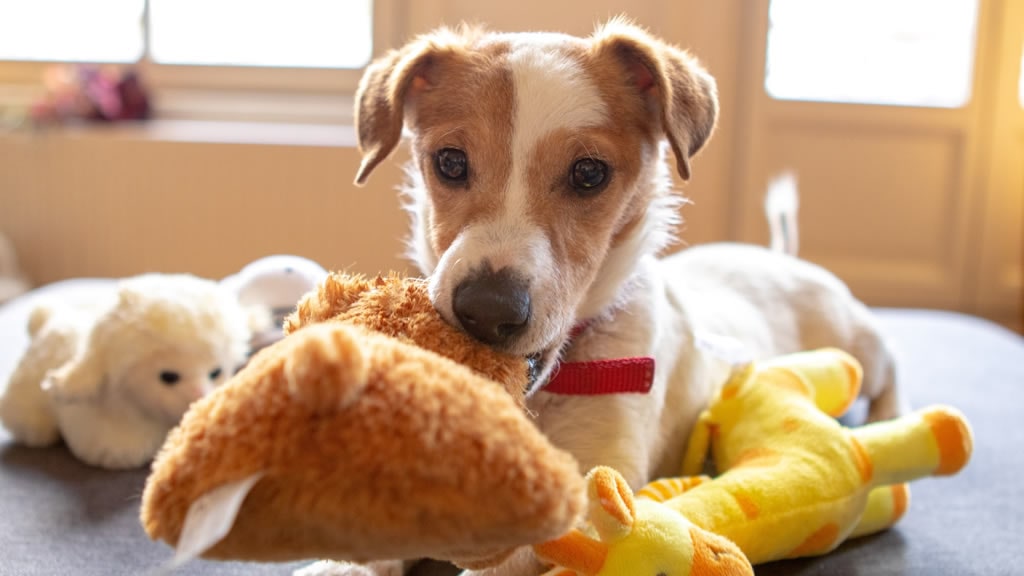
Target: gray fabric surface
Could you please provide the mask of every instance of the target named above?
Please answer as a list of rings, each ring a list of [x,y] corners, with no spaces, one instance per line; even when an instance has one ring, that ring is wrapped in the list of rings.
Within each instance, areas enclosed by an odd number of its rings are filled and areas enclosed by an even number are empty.
[[[830,555],[820,558],[758,566],[758,576],[790,574],[807,575],[995,575],[1024,573],[1020,548],[1024,538],[1024,485],[1019,478],[1024,469],[1024,431],[1021,408],[1024,403],[1024,339],[988,323],[962,315],[923,311],[879,310],[884,328],[899,349],[903,382],[908,387],[914,407],[945,402],[959,407],[972,422],[976,436],[976,451],[970,466],[954,478],[920,480],[913,484],[910,512],[894,530],[846,544]],[[147,471],[113,472],[88,467],[75,460],[63,446],[46,449],[31,449],[12,445],[6,432],[0,431],[0,576],[57,575],[109,576],[142,574],[169,558],[172,551],[165,545],[149,541],[138,523],[138,504]],[[178,573],[202,575],[245,575],[288,574],[299,565],[193,562]],[[12,330],[12,319],[0,309],[0,356],[16,352],[4,335]],[[435,566],[429,573],[444,573]]]
[[[962,410],[972,425],[975,436],[975,452],[967,468],[955,477],[918,480],[911,485],[911,503],[905,518],[894,528],[881,534],[852,541],[825,557],[776,563],[756,568],[758,576],[805,575],[849,576],[860,575],[966,575],[989,576],[1024,574],[1024,484],[1021,480],[1024,466],[1024,338],[979,319],[948,313],[911,310],[879,310],[884,329],[890,335],[899,355],[901,381],[907,386],[914,409],[937,403],[951,404]]]

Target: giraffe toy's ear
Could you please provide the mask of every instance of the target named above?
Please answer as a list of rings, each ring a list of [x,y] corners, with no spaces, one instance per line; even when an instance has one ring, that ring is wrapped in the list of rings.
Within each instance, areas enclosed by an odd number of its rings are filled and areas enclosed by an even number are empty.
[[[577,529],[556,540],[533,546],[539,557],[578,574],[590,576],[598,574],[606,562],[610,547],[630,534],[636,521],[636,513],[633,493],[620,473],[609,467],[599,466],[590,471],[587,477],[589,505],[588,518],[599,534],[600,540],[594,539]]]
[[[609,467],[600,466],[593,469],[588,475],[589,518],[600,536],[603,542],[615,542],[629,535],[636,521],[636,511],[633,493],[625,480],[620,473]]]
[[[575,576],[579,575],[594,576],[599,573],[605,563],[609,550],[607,545],[584,534],[579,530],[574,530],[555,540],[533,546],[538,558],[558,566],[544,576],[562,576],[566,575]]]

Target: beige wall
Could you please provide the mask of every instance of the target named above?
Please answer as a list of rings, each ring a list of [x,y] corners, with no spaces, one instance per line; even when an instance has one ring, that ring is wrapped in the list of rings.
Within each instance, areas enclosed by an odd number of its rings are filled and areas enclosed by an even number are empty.
[[[405,221],[395,189],[400,176],[396,166],[384,165],[367,188],[357,188],[351,183],[359,158],[352,146],[229,144],[167,141],[148,136],[145,130],[133,135],[111,135],[95,129],[76,134],[60,133],[0,137],[0,228],[13,239],[29,277],[38,284],[75,276],[121,276],[151,271],[170,272],[185,271],[212,277],[226,276],[254,258],[273,253],[292,253],[312,258],[331,268],[371,273],[391,269],[404,270],[402,237]]]
[[[256,137],[241,128],[215,124],[203,127],[202,137],[190,138],[189,129],[165,130],[155,127],[109,131],[97,128],[36,134],[0,135],[0,229],[12,237],[32,280],[39,283],[83,275],[120,276],[149,271],[187,271],[208,276],[228,275],[250,260],[269,253],[297,253],[330,267],[368,273],[393,269],[413,273],[401,256],[407,220],[395,191],[402,177],[395,161],[383,164],[365,189],[351,185],[358,159],[349,127],[318,126],[322,137],[279,136],[295,127],[266,128]],[[682,245],[730,239],[767,241],[759,206],[765,180],[771,171],[790,164],[808,165],[806,203],[800,217],[806,226],[809,256],[840,273],[870,304],[938,306],[982,314],[1007,323],[1021,320],[1020,213],[1024,184],[1010,184],[985,192],[980,159],[958,171],[966,197],[948,205],[938,205],[927,186],[888,191],[883,187],[905,181],[904,171],[920,170],[914,183],[934,184],[932,158],[917,166],[890,158],[892,178],[879,166],[850,165],[844,158],[818,158],[830,148],[811,143],[781,140],[765,146],[769,118],[760,84],[763,72],[763,0],[695,0],[618,2],[609,0],[519,0],[513,3],[486,3],[463,0],[390,0],[400,17],[395,38],[404,38],[443,22],[474,21],[502,30],[543,29],[585,34],[606,17],[625,12],[656,33],[698,55],[718,81],[722,112],[717,132],[693,165],[694,178],[681,187],[693,202],[683,210]],[[896,209],[881,219],[878,206],[859,202],[833,185],[848,184],[834,166],[847,166],[882,186],[874,193]],[[943,275],[920,274],[901,284],[901,276],[936,264],[944,264]],[[880,252],[901,263],[889,273],[868,256]],[[945,214],[957,214],[955,237],[938,229]],[[825,139],[836,118],[820,118]],[[941,241],[955,245],[948,258]],[[985,0],[986,5],[1001,6],[1007,0]],[[991,143],[975,135],[963,141]],[[991,215],[1007,222],[991,227]],[[963,157],[981,158],[981,148]],[[1001,251],[981,246],[1012,246]],[[900,223],[887,228],[878,222]]]
[[[394,161],[383,165],[364,190],[350,184],[359,158],[346,128],[338,127],[337,143],[320,144],[264,145],[257,136],[251,144],[182,141],[180,132],[168,139],[160,129],[121,129],[90,128],[34,134],[0,134],[0,229],[13,238],[31,280],[38,284],[81,275],[119,276],[149,271],[189,271],[200,275],[224,276],[255,257],[270,253],[297,253],[320,261],[326,266],[370,273],[391,268],[411,272],[402,256],[406,221],[395,192],[402,176]],[[442,22],[473,21],[504,30],[547,29],[587,35],[604,18],[625,12],[645,26],[699,54],[720,82],[723,110],[735,109],[735,54],[729,35],[714,30],[729,30],[736,15],[725,1],[718,10],[692,0],[693,9],[684,16],[680,4],[654,1],[622,2],[551,2],[528,0],[511,5],[450,0],[409,1],[400,36],[423,32]],[[684,188],[695,204],[687,208],[683,237],[690,243],[726,238],[732,118],[726,113],[711,144],[694,165],[694,177]],[[215,140],[237,140],[230,125],[224,125]]]

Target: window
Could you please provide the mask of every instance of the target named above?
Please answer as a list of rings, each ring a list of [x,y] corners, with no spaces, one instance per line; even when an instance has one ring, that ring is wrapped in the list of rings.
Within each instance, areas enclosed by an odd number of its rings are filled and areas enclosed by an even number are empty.
[[[142,57],[144,52],[144,38],[142,26],[145,5],[144,0],[0,0],[0,60],[56,61],[133,62]]]
[[[53,69],[53,63],[109,63],[134,66],[154,97],[156,115],[166,119],[276,121],[348,123],[352,120],[352,98],[363,69],[374,53],[390,47],[401,21],[396,0],[0,0],[0,117],[10,110],[18,117],[34,105],[54,77],[67,77],[67,70]]]
[[[100,62],[128,63],[147,57],[158,64],[327,68],[361,68],[369,61],[372,50],[372,0],[87,0],[0,0],[0,60]]]
[[[962,106],[970,99],[978,0],[772,0],[770,5],[765,87],[769,95],[778,99],[954,108]]]
[[[362,68],[371,57],[372,4],[367,0],[150,0],[149,24],[151,57],[156,63],[171,64],[229,65],[340,68]]]
[[[1020,104],[1023,109],[1024,107],[1024,45],[1022,45],[1021,56],[1021,60],[1018,84],[1018,99]]]

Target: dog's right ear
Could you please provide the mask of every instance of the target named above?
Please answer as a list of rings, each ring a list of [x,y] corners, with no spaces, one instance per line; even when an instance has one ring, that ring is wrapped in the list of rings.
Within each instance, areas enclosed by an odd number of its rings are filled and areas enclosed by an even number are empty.
[[[356,185],[364,184],[372,170],[394,150],[402,135],[405,109],[417,94],[432,89],[438,82],[437,64],[460,53],[465,53],[486,32],[484,28],[464,23],[454,28],[444,27],[416,38],[400,49],[394,50],[375,60],[365,71],[356,94],[355,121],[358,142],[363,158],[355,180]]]
[[[392,51],[375,60],[365,71],[356,94],[355,121],[359,147],[362,154],[362,161],[355,179],[356,185],[362,185],[375,167],[391,153],[400,140],[403,125],[404,105],[409,92],[424,89],[427,82],[424,72],[431,60],[429,45],[423,42],[415,42],[402,49]]]
[[[358,186],[364,184],[372,170],[394,150],[402,135],[405,106],[419,93],[437,85],[433,72],[438,60],[446,57],[464,46],[479,31],[465,24],[455,29],[443,28],[417,38],[402,48],[388,53],[372,62],[365,71],[356,94],[355,121],[359,147],[363,157],[355,181]]]

